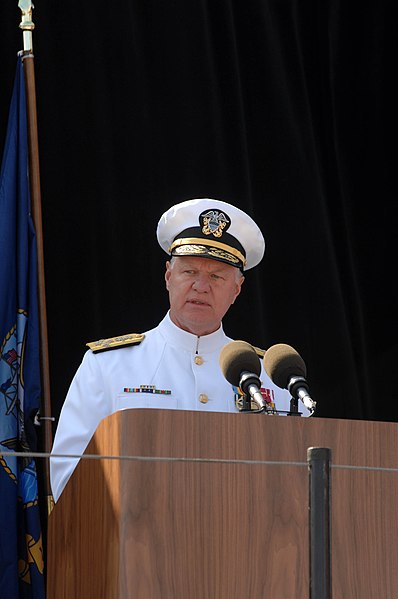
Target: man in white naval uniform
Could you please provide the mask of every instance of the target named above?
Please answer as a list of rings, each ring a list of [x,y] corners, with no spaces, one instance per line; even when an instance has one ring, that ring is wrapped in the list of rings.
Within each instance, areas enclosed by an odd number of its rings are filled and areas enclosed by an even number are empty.
[[[240,293],[244,279],[243,272],[259,263],[264,254],[265,244],[261,231],[249,216],[232,205],[214,199],[199,199],[187,201],[172,207],[160,218],[157,231],[158,241],[171,258],[166,264],[165,280],[170,302],[170,310],[157,327],[141,335],[127,335],[90,344],[81,364],[72,382],[62,409],[53,445],[52,454],[83,454],[100,421],[116,411],[129,408],[156,408],[239,413],[236,401],[240,392],[225,380],[220,368],[219,359],[221,349],[231,340],[223,331],[222,318]],[[49,463],[53,497],[56,502],[78,462],[76,458],[52,458]],[[290,411],[290,394],[275,386],[262,368],[261,375],[263,397],[274,404],[277,411]]]

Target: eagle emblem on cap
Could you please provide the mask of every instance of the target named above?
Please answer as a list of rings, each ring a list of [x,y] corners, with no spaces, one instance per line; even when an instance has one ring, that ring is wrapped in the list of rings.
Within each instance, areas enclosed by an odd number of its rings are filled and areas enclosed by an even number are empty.
[[[202,213],[199,217],[199,221],[202,228],[202,233],[206,235],[212,235],[215,237],[220,238],[222,235],[228,228],[231,222],[229,217],[223,212],[216,210],[210,210]]]

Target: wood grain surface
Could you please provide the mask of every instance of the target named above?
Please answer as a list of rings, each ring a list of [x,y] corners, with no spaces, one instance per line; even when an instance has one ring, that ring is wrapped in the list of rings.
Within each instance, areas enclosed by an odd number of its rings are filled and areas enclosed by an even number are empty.
[[[306,464],[307,448],[313,446],[330,447],[332,451],[332,586],[334,599],[395,599],[398,595],[398,527],[396,518],[398,503],[398,475],[393,472],[361,469],[361,467],[394,468],[398,466],[398,425],[394,423],[293,418],[248,414],[200,413],[158,410],[126,410],[115,414],[102,422],[85,454],[226,460],[294,462],[290,465],[185,461],[81,460],[50,516],[48,546],[48,599],[92,598],[195,599],[251,598],[300,599],[309,597],[308,470]]]

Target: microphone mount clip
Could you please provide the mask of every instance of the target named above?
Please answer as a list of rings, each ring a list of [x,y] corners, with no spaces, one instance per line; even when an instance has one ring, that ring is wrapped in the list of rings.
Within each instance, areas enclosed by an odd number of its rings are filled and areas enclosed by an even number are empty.
[[[310,397],[309,392],[309,387],[307,382],[305,378],[301,376],[296,377],[291,377],[288,384],[287,388],[289,392],[293,398],[299,398],[308,410],[313,414],[316,408],[316,402]]]

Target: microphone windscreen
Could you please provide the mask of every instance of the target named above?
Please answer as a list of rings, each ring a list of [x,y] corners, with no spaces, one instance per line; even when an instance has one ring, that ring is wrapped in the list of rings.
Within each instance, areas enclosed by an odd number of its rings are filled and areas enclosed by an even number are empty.
[[[306,366],[303,359],[294,348],[286,344],[276,344],[268,349],[264,355],[263,362],[265,370],[272,381],[280,388],[287,388],[291,377],[300,376],[306,378]]]
[[[220,353],[219,363],[224,376],[229,383],[237,387],[239,386],[242,372],[246,371],[255,374],[259,376],[261,372],[261,365],[259,357],[253,347],[248,343],[244,341],[232,341],[224,346]]]

